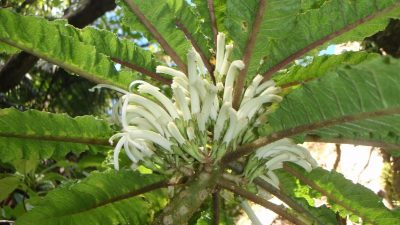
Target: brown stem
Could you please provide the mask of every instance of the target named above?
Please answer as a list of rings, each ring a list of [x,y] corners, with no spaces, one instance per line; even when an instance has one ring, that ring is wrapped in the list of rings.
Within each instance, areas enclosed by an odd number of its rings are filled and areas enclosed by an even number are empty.
[[[219,190],[217,190],[212,194],[213,212],[213,225],[219,225],[220,217],[220,203]]]
[[[200,207],[204,201],[211,195],[221,174],[220,170],[218,168],[214,168],[209,171],[205,170],[198,173],[192,180],[188,182],[184,189],[177,193],[164,210],[155,220],[153,224],[158,225],[181,225],[185,224]]]
[[[305,47],[306,48],[301,49],[283,60],[274,66],[264,73],[264,80],[268,80],[273,74],[283,68],[294,60],[298,58],[313,49],[339,36],[359,26],[360,25],[370,21],[371,20],[384,14],[400,6],[400,3],[396,3],[389,7],[379,11],[371,15],[365,17],[353,23],[346,26],[341,29],[322,38],[312,43]]]
[[[389,115],[396,114],[400,113],[400,107],[395,107],[393,108],[389,108],[378,111],[366,112],[356,114],[348,115],[338,118],[334,118],[315,122],[315,123],[294,127],[286,130],[282,130],[272,134],[265,137],[260,138],[248,144],[243,145],[238,147],[236,151],[231,152],[225,155],[221,160],[222,164],[227,164],[238,159],[243,156],[248,154],[260,147],[281,139],[287,137],[293,136],[299,134],[309,131],[318,129],[339,124],[377,117]]]
[[[340,162],[341,156],[341,145],[339,144],[335,144],[337,156],[336,157],[333,167],[334,171],[335,169],[336,171]]]
[[[139,7],[131,0],[124,0],[125,2],[133,12],[139,20],[148,30],[154,38],[158,41],[161,46],[177,65],[182,72],[186,73],[186,66],[184,62],[173,49],[164,38],[158,31],[154,26],[145,16],[141,11]]]
[[[200,47],[191,34],[183,24],[178,20],[176,20],[176,24],[178,28],[182,31],[191,43],[192,45],[199,54],[201,58],[209,73],[210,74],[214,84],[216,83],[213,71],[215,70],[207,58],[205,54],[201,49]]]
[[[393,144],[380,141],[362,140],[358,140],[342,138],[332,138],[328,137],[328,138],[315,135],[308,135],[305,137],[305,141],[310,142],[317,142],[332,143],[345,144],[360,145],[378,147],[379,147],[391,149],[397,150],[395,149],[400,149],[400,145],[396,144]]]
[[[320,222],[318,217],[316,217],[310,213],[295,201],[267,182],[260,178],[255,178],[252,182],[258,186],[258,187],[263,189],[269,193],[273,195],[289,206],[291,208],[297,212],[303,215],[309,219],[310,221],[314,221],[316,225],[325,225],[321,222]],[[235,173],[240,174],[243,172],[243,167],[241,164],[234,162],[236,163],[230,163],[229,166]]]
[[[147,75],[152,78],[164,84],[170,85],[172,82],[172,80],[170,79],[165,78],[154,72],[130,63],[126,62],[123,61],[117,58],[111,58],[112,60],[113,61],[131,69],[132,69],[141,73]]]
[[[233,95],[233,106],[236,110],[239,107],[245,81],[246,76],[248,71],[249,65],[250,60],[253,53],[254,48],[256,41],[257,35],[259,32],[261,24],[262,21],[265,13],[265,11],[267,0],[260,0],[258,4],[258,8],[256,16],[254,20],[251,33],[250,32],[245,51],[243,58],[243,61],[245,65],[244,69],[241,70],[236,80]]]
[[[266,208],[272,211],[286,219],[295,224],[302,225],[306,225],[305,223],[294,216],[283,207],[274,204],[242,188],[237,186],[233,183],[224,179],[219,179],[218,181],[218,185],[223,188],[228,190],[249,200]]]
[[[210,19],[211,25],[211,27],[213,34],[214,48],[216,48],[217,44],[217,38],[218,32],[216,19],[214,5],[213,0],[207,0],[207,4],[209,12]]]
[[[290,174],[298,179],[304,184],[308,185],[309,186],[313,189],[319,192],[323,195],[327,197],[330,201],[335,202],[335,203],[340,205],[347,210],[352,213],[356,215],[360,214],[356,208],[349,207],[345,204],[343,203],[342,199],[338,198],[319,186],[319,185],[312,180],[304,176],[299,172],[289,166],[285,164],[284,163],[283,169]],[[364,222],[372,224],[377,224],[373,222],[375,221],[364,221]]]
[[[93,138],[73,137],[60,136],[42,135],[34,135],[16,134],[10,133],[0,132],[0,137],[13,138],[26,139],[42,141],[43,141],[66,142],[71,143],[94,145],[106,146],[110,147],[110,145],[107,138],[103,139],[98,138]]]

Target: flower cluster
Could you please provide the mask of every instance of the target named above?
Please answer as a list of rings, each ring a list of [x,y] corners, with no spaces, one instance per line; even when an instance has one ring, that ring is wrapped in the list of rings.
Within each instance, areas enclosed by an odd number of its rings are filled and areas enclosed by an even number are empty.
[[[168,97],[159,88],[140,80],[132,82],[128,91],[114,88],[123,94],[113,109],[113,118],[122,128],[121,132],[111,137],[110,142],[119,139],[114,151],[114,168],[119,169],[118,157],[122,148],[133,163],[134,167],[141,164],[151,169],[167,173],[181,167],[204,163],[217,163],[228,150],[234,151],[236,146],[253,138],[252,128],[263,122],[263,117],[269,112],[268,106],[281,101],[282,97],[277,94],[282,90],[272,81],[263,82],[263,77],[259,75],[255,77],[244,92],[239,107],[236,111],[232,106],[233,90],[236,78],[245,65],[240,59],[230,63],[229,59],[233,49],[233,45],[225,45],[225,37],[223,33],[219,33],[217,39],[216,63],[214,73],[215,83],[212,82],[200,56],[194,49],[190,49],[187,55],[187,74],[169,67],[157,66],[156,72],[172,76],[173,80],[171,87],[172,95]],[[105,85],[98,85],[97,87],[112,87]]]
[[[250,157],[247,164],[245,168],[245,175],[250,179],[257,177],[261,178],[269,183],[279,189],[279,180],[274,171],[283,167],[283,163],[288,162],[294,163],[298,165],[304,169],[309,172],[314,168],[318,166],[316,161],[311,155],[307,149],[294,143],[292,139],[284,138],[260,148]]]

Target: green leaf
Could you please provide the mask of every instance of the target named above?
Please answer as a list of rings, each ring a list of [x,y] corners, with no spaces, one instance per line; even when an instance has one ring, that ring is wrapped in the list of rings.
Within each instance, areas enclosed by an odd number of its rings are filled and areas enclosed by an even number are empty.
[[[326,74],[327,72],[335,70],[340,67],[344,65],[355,65],[367,60],[380,56],[377,54],[362,52],[346,52],[339,55],[329,55],[319,56],[315,57],[310,60],[312,62],[301,62],[290,67],[286,70],[278,73],[272,79],[276,81],[277,85],[282,86],[293,84],[296,84],[300,82],[305,82],[312,79],[319,77]],[[304,63],[305,65],[301,65]]]
[[[128,63],[136,67],[136,70],[140,72],[151,72],[155,73],[156,71],[157,62],[155,60],[155,56],[149,51],[139,47],[133,42],[126,39],[121,39],[115,34],[105,30],[100,30],[93,27],[86,27],[83,29],[77,29],[72,26],[67,24],[66,20],[58,20],[59,30],[63,35],[72,37],[74,40],[78,40],[88,45],[95,46],[97,52],[104,54],[117,61],[124,63]]]
[[[212,24],[209,10],[207,0],[195,0],[191,1],[195,4],[196,11],[197,11],[201,18],[204,22],[203,28],[203,32],[208,36],[212,37],[213,38]],[[226,7],[227,1],[225,0],[213,0],[214,8],[214,13],[216,18],[216,22],[217,30],[220,32],[225,32],[226,30],[224,26]]]
[[[162,180],[161,176],[150,174],[142,175],[136,172],[130,171],[110,171],[102,173],[93,173],[88,177],[78,183],[70,183],[52,191],[35,205],[33,209],[18,219],[15,224],[20,225],[40,224],[43,225],[79,225],[84,224],[91,225],[148,224],[151,220],[155,212],[161,209],[165,204],[165,194],[159,190],[144,194],[142,188]]]
[[[337,225],[339,224],[336,218],[335,213],[324,205],[317,207],[314,206],[314,199],[310,195],[310,188],[306,186],[300,184],[296,178],[289,174],[282,171],[276,171],[277,176],[278,175],[280,183],[280,191],[291,199],[295,202],[305,210],[305,212],[298,212],[305,216],[311,215],[310,219],[314,219],[313,224],[330,225]]]
[[[260,25],[260,29],[256,37],[254,50],[248,66],[249,67],[247,79],[250,79],[258,73],[269,76],[297,58],[320,45],[332,40],[331,44],[337,42],[344,40],[358,40],[385,28],[388,22],[388,17],[399,15],[398,9],[400,5],[398,0],[362,1],[325,0],[317,1],[309,1],[287,0],[283,5],[281,0],[268,0],[263,14],[264,15]],[[236,44],[240,48],[235,53],[235,58],[242,58],[244,48],[253,25],[260,0],[251,0],[247,1],[233,0],[229,2],[227,10],[227,28]],[[336,38],[342,35],[346,38]],[[355,26],[356,30],[352,31]]]
[[[5,9],[0,9],[0,41],[30,53],[82,76],[97,83],[105,83],[117,86],[126,89],[133,78],[133,74],[127,71],[123,71],[119,72],[115,69],[114,64],[108,57],[100,53],[91,45],[85,44],[74,38],[64,35],[66,27],[60,26],[60,21],[51,22],[39,17],[29,16],[22,16]]]
[[[394,136],[396,141],[400,133],[400,128],[395,125],[400,123],[400,98],[397,97],[400,85],[400,76],[397,74],[400,69],[400,60],[383,57],[381,57],[366,61],[354,66],[345,66],[327,74],[318,79],[308,82],[286,95],[276,111],[269,116],[269,123],[275,132],[278,132],[282,137],[303,134],[311,134],[336,133],[339,138],[342,135],[357,138],[358,136],[365,138],[371,137],[371,140],[384,142]]]
[[[72,118],[63,114],[54,114],[32,110],[21,112],[15,109],[0,109],[0,161],[5,162],[9,162],[13,160],[28,159],[44,159],[52,157],[59,158],[64,156],[71,151],[77,153],[87,150],[97,151],[97,149],[101,149],[108,148],[108,138],[112,135],[112,131],[108,124],[104,121],[97,119],[92,116],[83,116]]]
[[[2,42],[0,42],[0,53],[2,53],[10,55],[15,54],[21,51],[19,49],[6,44]]]
[[[213,39],[213,35],[210,31],[206,25],[209,25],[202,22],[200,17],[195,12],[196,9],[188,4],[185,0],[169,0],[168,4],[170,8],[174,13],[176,18],[180,25],[178,26],[183,26],[188,32],[192,38],[195,43],[196,44],[192,46],[197,46],[206,57],[208,59],[210,59],[211,55],[210,49],[214,49]]]
[[[343,177],[343,175],[334,171],[329,172],[321,168],[317,168],[308,173],[303,170],[299,167],[291,166],[287,166],[285,170],[295,176],[304,184],[308,185],[328,198],[328,200],[333,206],[332,208],[336,211],[340,212],[342,216],[347,214],[350,215],[355,215],[363,219],[363,223],[368,224],[385,225],[400,224],[400,217],[385,207],[381,199],[372,191],[359,184],[355,184],[349,180]]]
[[[9,176],[11,177],[7,177],[0,179],[0,202],[7,198],[20,184],[21,183],[21,179],[19,177],[13,176]]]
[[[149,33],[159,42],[166,52],[178,66],[181,69],[186,70],[186,66],[183,63],[186,62],[187,54],[190,45],[185,36],[176,26],[176,19],[174,15],[174,11],[170,9],[167,1],[163,0],[141,1],[143,0],[125,0],[125,2],[121,1],[120,2],[124,10],[124,16],[123,20],[125,24],[135,31]],[[150,25],[148,26],[143,25],[143,23],[138,16],[131,11],[134,6],[143,17]],[[149,26],[155,28],[155,31],[150,30]],[[160,42],[165,40],[165,44]]]

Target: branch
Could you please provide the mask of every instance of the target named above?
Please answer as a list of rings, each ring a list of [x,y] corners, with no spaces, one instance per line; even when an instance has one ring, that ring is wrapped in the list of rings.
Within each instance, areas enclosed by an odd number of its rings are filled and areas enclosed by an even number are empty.
[[[333,168],[335,170],[337,170],[338,166],[340,162],[341,156],[341,148],[340,144],[335,144],[337,156],[334,163]]]
[[[217,190],[212,194],[213,212],[213,225],[219,225],[220,217],[220,203],[219,190]]]
[[[216,18],[215,13],[214,4],[213,0],[207,0],[207,4],[209,12],[210,20],[211,24],[211,28],[213,33],[214,46],[216,49],[217,43],[217,38],[218,32]]]
[[[258,139],[248,144],[243,145],[238,147],[236,151],[232,151],[224,156],[221,160],[222,164],[227,164],[236,160],[243,156],[248,154],[263,146],[286,137],[290,137],[296,135],[312,130],[318,129],[343,123],[346,123],[360,120],[389,115],[396,114],[400,113],[400,107],[393,107],[395,108],[390,108],[379,111],[365,112],[344,116],[339,118],[327,119],[329,120],[316,121],[315,123],[294,127],[286,130],[282,130],[264,137]]]
[[[298,213],[303,215],[309,219],[310,221],[314,221],[319,225],[324,225],[323,223],[319,222],[319,218],[314,216],[295,201],[270,184],[264,180],[258,177],[253,180],[253,183],[257,185],[258,187],[263,189],[276,197],[286,204]],[[241,164],[234,162],[236,163],[230,163],[229,166],[235,173],[240,174],[243,172],[243,167]]]
[[[211,77],[215,85],[215,83],[216,83],[213,71],[214,71],[214,69],[204,53],[191,34],[183,24],[178,20],[176,20],[176,24],[178,28],[182,31],[191,43],[192,45],[199,54]]]
[[[253,53],[254,48],[256,41],[257,34],[259,33],[260,28],[265,12],[265,11],[267,0],[260,0],[258,4],[259,4],[257,13],[253,23],[252,30],[248,39],[243,59],[245,66],[240,72],[235,83],[235,85],[233,95],[233,108],[238,109],[240,102],[243,89],[245,83],[245,79],[248,71],[249,65],[250,60]]]
[[[322,38],[310,44],[304,48],[299,50],[280,62],[271,68],[263,74],[264,78],[264,80],[268,80],[273,74],[283,68],[290,63],[301,56],[313,49],[349,31],[359,26],[360,25],[370,21],[375,18],[380,16],[400,6],[400,3],[397,3],[392,5],[392,6],[376,12],[376,13],[372,14],[361,19],[353,23],[346,26],[341,29]]]
[[[20,83],[21,79],[25,76],[36,63],[40,59],[26,52],[20,52],[20,53],[13,55],[1,69],[0,72],[0,92],[6,92],[10,90]],[[102,16],[106,12],[112,10],[116,7],[114,0],[89,0],[75,11],[68,13],[63,17],[72,25],[79,28],[85,27],[95,21],[98,17]]]
[[[79,137],[69,137],[57,136],[45,135],[41,136],[29,135],[21,135],[9,133],[0,133],[0,137],[13,138],[26,139],[42,141],[66,142],[71,143],[85,144],[92,145],[97,145],[110,147],[110,145],[108,141],[108,139],[85,138]]]
[[[218,185],[223,188],[228,190],[249,200],[266,208],[270,210],[295,224],[302,225],[306,225],[305,223],[294,216],[283,207],[274,204],[246,190],[241,188],[230,182],[223,179],[219,179],[218,181]]]
[[[139,20],[148,30],[154,38],[158,41],[161,46],[165,51],[172,59],[175,62],[182,72],[186,73],[186,66],[185,64],[178,55],[153,25],[145,16],[141,11],[139,7],[132,1],[128,0],[124,0],[125,2],[136,16]]]
[[[322,137],[315,135],[306,135],[305,140],[305,141],[310,142],[317,142],[332,143],[343,144],[360,145],[367,146],[380,147],[390,149],[400,149],[400,145],[396,144],[393,144],[380,141],[368,140],[360,140],[341,138],[328,138]]]
[[[113,61],[131,69],[132,69],[141,73],[147,75],[152,78],[159,81],[164,84],[170,85],[172,82],[172,80],[170,79],[165,78],[154,72],[138,66],[121,60],[117,58],[111,58],[112,60]]]

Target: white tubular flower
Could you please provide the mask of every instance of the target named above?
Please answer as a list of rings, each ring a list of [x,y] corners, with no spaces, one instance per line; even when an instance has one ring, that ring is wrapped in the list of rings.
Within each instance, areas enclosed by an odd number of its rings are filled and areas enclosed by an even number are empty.
[[[190,140],[194,140],[196,137],[195,132],[193,128],[194,127],[188,127],[186,133],[187,131],[187,135],[189,139]]]
[[[201,112],[198,118],[198,124],[200,131],[204,132],[206,129],[205,125],[209,118],[211,111],[212,105],[213,105],[216,94],[216,87],[210,85],[204,102],[202,107]]]
[[[229,104],[224,104],[221,108],[220,112],[219,112],[217,120],[215,124],[214,131],[214,140],[219,140],[220,137],[224,127],[225,122],[228,118],[230,106]]]
[[[121,88],[106,84],[99,84],[89,89],[90,92],[94,92],[96,89],[100,90],[102,88],[107,88],[113,90],[114,90],[123,94],[128,94],[130,93],[125,90],[121,89]]]
[[[128,138],[128,142],[142,153],[143,153],[143,155],[148,157],[154,154],[154,151],[148,145],[145,141],[137,140],[133,141]]]
[[[142,106],[143,107],[153,114],[156,118],[160,118],[165,125],[168,122],[172,121],[172,119],[170,115],[160,106],[152,101],[139,95],[133,94],[126,95],[128,96],[129,102],[132,102]]]
[[[263,91],[260,95],[260,96],[265,95],[277,94],[281,92],[281,88],[279,87],[271,86],[273,87],[270,87]]]
[[[173,119],[175,119],[179,117],[179,116],[173,104],[170,99],[168,99],[165,95],[160,92],[159,93],[159,88],[156,87],[147,83],[143,84],[142,84],[138,87],[138,91],[143,94],[149,94],[156,98],[164,107],[169,113]]]
[[[174,77],[185,79],[187,79],[186,75],[182,72],[171,68],[170,67],[162,66],[157,66],[156,69],[156,73],[162,73],[170,75]]]
[[[274,102],[278,102],[282,100],[282,97],[275,95],[263,95],[250,100],[241,107],[240,108],[238,112],[238,116],[239,118],[243,118],[247,117],[250,120],[254,115],[260,108],[263,104],[268,103]]]
[[[135,164],[136,164],[141,160],[143,160],[143,155],[136,149],[127,141],[125,141],[124,144],[124,149],[126,154],[131,161]]]
[[[211,106],[210,118],[215,121],[217,120],[219,109],[219,100],[217,95],[215,95],[212,107]]]
[[[236,127],[238,124],[238,120],[236,111],[232,108],[229,108],[229,114],[230,118],[229,122],[229,126],[226,132],[223,140],[225,143],[229,143],[235,138],[234,134],[235,134]]]
[[[230,56],[233,49],[233,45],[226,45],[225,50],[225,52],[223,62],[221,66],[221,70],[219,71],[218,71],[221,75],[225,75],[227,72],[230,64],[229,59]]]
[[[160,146],[169,151],[171,151],[171,146],[172,144],[165,138],[159,134],[155,132],[144,130],[132,130],[128,132],[130,138],[135,139],[142,139],[150,141]]]
[[[162,135],[164,135],[164,131],[159,123],[156,122],[157,120],[152,113],[147,110],[141,106],[136,106],[128,106],[127,111],[127,113],[129,113],[134,116],[134,115],[138,115],[139,117],[144,118],[147,122],[153,126],[155,130],[156,130]],[[150,130],[152,130],[151,128]]]
[[[275,188],[276,186],[279,190],[279,179],[274,172],[270,171],[267,172],[268,177],[272,180],[273,184],[275,184]]]
[[[221,71],[221,67],[223,62],[225,49],[225,34],[220,32],[219,32],[217,36],[217,45],[216,62],[216,66],[215,70],[219,73]]]
[[[272,80],[268,80],[270,81],[267,81],[258,86],[256,90],[256,94],[258,94],[265,90],[266,89],[270,87],[275,86],[275,82]]]
[[[182,145],[185,141],[185,139],[182,135],[174,122],[169,122],[168,125],[168,129],[172,136],[178,143]]]
[[[172,85],[172,90],[173,88],[174,95],[176,102],[182,113],[183,118],[185,121],[189,121],[191,118],[190,110],[189,109],[188,102],[181,87]]]
[[[128,125],[132,124],[140,129],[148,130],[152,131],[156,131],[156,130],[152,124],[151,124],[142,117],[137,117],[129,118],[128,116],[127,122],[128,120]]]
[[[196,55],[196,63],[200,74],[202,75],[206,75],[208,71],[207,71],[203,61],[202,60],[202,59],[199,53],[195,51]]]
[[[223,100],[225,103],[227,98],[228,99],[232,97],[232,91],[234,83],[234,82],[239,71],[243,69],[245,65],[244,65],[243,61],[239,60],[235,60],[237,61],[233,61],[230,66],[227,74],[224,87],[225,87],[224,91]]]
[[[278,189],[279,189],[279,178],[277,181],[276,179],[274,180],[264,175],[263,175],[259,176],[259,177],[273,186]]]
[[[187,78],[184,79],[180,77],[177,77],[173,78],[173,81],[172,85],[180,86],[184,91],[188,93],[189,87],[189,82]]]
[[[245,104],[248,101],[254,97],[256,93],[256,90],[260,83],[263,79],[263,76],[259,75],[257,75],[253,80],[251,84],[246,90],[243,97],[241,104],[241,106]]]
[[[115,148],[114,147],[113,160],[114,168],[117,170],[119,170],[119,162],[118,160],[120,151],[121,151],[122,146],[123,146],[126,139],[125,135],[124,137],[123,135],[120,140],[118,142]],[[112,142],[112,140],[111,140],[115,135],[110,138],[110,142]]]

